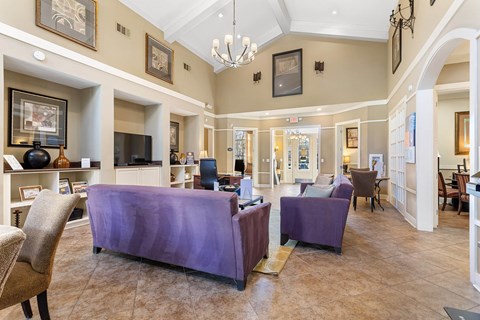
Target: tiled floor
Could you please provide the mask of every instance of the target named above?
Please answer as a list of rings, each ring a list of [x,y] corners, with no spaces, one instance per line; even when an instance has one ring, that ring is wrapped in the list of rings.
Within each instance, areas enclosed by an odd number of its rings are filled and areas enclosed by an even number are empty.
[[[443,305],[480,312],[480,295],[470,284],[468,278],[468,229],[442,227],[432,233],[416,231],[386,202],[384,212],[378,210],[371,214],[367,204],[360,200],[356,212],[350,211],[344,241],[343,255],[339,256],[331,252],[298,245],[279,277],[253,273],[249,278],[246,290],[240,293],[231,281],[209,275],[127,257],[107,251],[97,255],[91,254],[91,234],[88,226],[65,231],[57,253],[53,280],[48,293],[52,319],[319,319],[447,319]],[[298,185],[285,185],[273,190],[259,190],[274,205],[271,220],[271,246],[279,244],[279,195],[295,195],[298,191]],[[19,305],[0,311],[0,319],[24,319]],[[36,303],[33,298],[34,319],[39,319]]]

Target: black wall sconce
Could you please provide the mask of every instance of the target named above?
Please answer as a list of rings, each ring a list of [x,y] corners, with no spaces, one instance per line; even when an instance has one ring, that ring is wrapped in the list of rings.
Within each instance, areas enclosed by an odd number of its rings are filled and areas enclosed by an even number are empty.
[[[254,84],[256,84],[260,82],[261,78],[261,72],[256,72],[258,73],[254,73],[253,76],[253,80]]]
[[[317,74],[324,71],[324,61],[315,61],[315,67],[314,67]]]
[[[395,12],[393,9],[389,19],[391,24],[394,28],[398,28],[396,27],[399,26],[403,29],[405,29],[409,28],[411,30],[412,34],[412,38],[413,38],[414,30],[414,24],[415,20],[414,11],[414,0],[409,0],[409,6],[402,9],[400,4],[398,4],[398,8]],[[410,9],[410,16],[407,18],[403,15],[401,11]]]

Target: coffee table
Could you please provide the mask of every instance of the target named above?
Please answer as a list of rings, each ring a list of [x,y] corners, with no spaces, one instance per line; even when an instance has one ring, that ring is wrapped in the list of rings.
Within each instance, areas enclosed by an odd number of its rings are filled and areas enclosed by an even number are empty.
[[[244,199],[238,198],[238,204],[241,210],[244,210],[246,206],[253,205],[257,202],[263,203],[263,196],[261,195],[254,195],[253,194],[252,199]]]

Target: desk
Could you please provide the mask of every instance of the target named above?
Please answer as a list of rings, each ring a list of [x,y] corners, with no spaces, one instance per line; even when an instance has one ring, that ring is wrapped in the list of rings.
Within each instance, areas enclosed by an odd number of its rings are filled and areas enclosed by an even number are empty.
[[[251,200],[249,199],[244,199],[238,198],[238,204],[241,210],[244,210],[246,206],[252,205],[256,203],[254,202],[260,201],[258,202],[263,203],[263,196],[261,195],[253,195]]]
[[[240,181],[245,177],[241,176],[229,175],[222,176],[220,174],[219,178],[222,178],[226,185],[240,185]],[[201,184],[201,176],[199,175],[194,175],[194,189],[204,189],[204,188]]]

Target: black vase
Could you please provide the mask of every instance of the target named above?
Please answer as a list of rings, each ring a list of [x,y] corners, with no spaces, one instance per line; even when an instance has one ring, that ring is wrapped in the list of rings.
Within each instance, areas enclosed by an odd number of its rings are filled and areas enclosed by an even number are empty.
[[[177,163],[178,161],[178,156],[175,154],[173,149],[171,149],[170,156],[170,164],[173,165]]]
[[[28,150],[23,156],[23,160],[24,164],[27,169],[40,169],[46,167],[50,163],[51,159],[49,154],[45,149],[41,149],[41,145],[40,141],[33,141],[33,149]]]

